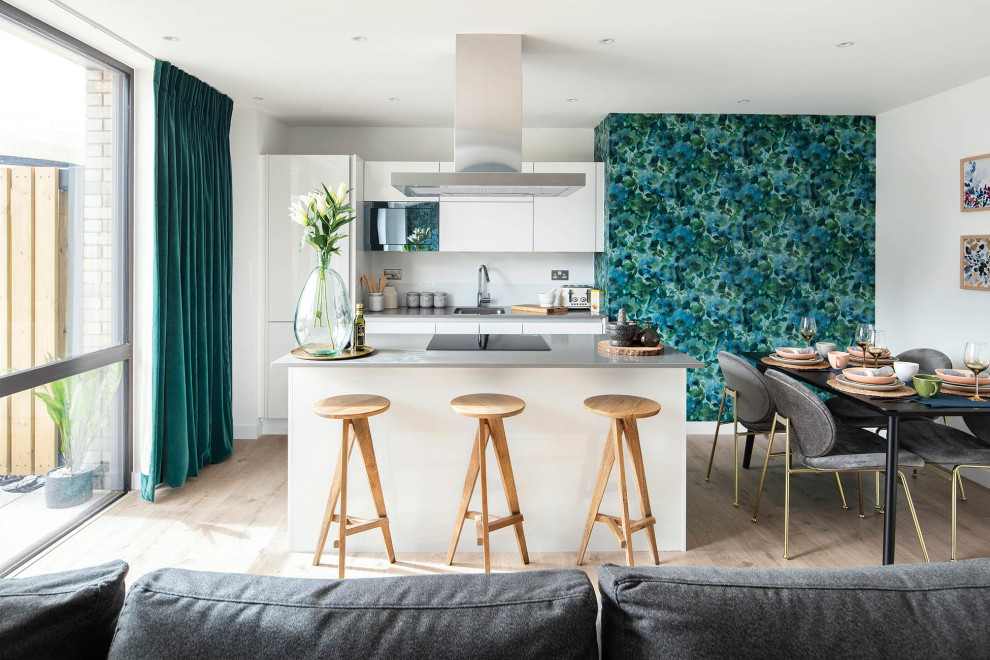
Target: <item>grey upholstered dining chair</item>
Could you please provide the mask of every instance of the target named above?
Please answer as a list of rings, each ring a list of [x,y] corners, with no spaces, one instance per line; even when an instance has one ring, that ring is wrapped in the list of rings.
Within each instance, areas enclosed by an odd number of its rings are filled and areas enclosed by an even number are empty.
[[[783,430],[785,438],[785,504],[784,527],[784,558],[789,559],[790,485],[791,475],[800,473],[849,472],[858,474],[859,484],[860,516],[863,517],[862,472],[880,472],[886,468],[886,443],[880,436],[860,428],[838,424],[828,409],[811,390],[787,375],[770,370],[766,375],[766,383],[777,406],[753,517],[755,523],[771,449],[777,430]],[[899,468],[898,473],[916,529],[926,563],[928,556],[907,481]],[[922,467],[924,463],[920,457],[906,450],[899,450],[898,466],[909,468]]]
[[[957,501],[961,492],[961,500],[966,501],[959,470],[965,468],[990,469],[990,416],[964,416],[964,422],[976,436],[947,425],[924,423],[919,420],[906,420],[900,424],[900,445],[918,455],[926,462],[926,466],[946,474],[952,482],[951,518],[951,549],[950,560],[955,562],[957,553]],[[942,466],[951,466],[948,471]]]
[[[776,410],[772,396],[765,382],[763,374],[747,360],[730,352],[721,351],[716,355],[726,384],[723,389],[709,463],[705,481],[709,483],[721,425],[730,423],[722,418],[727,398],[731,399],[734,446],[734,506],[739,507],[738,485],[739,481],[738,441],[740,437],[750,437],[758,435],[769,435]],[[837,475],[836,479],[844,509],[848,509],[841,483]],[[746,430],[740,433],[739,427],[741,423]],[[783,456],[783,453],[778,453],[773,456]]]
[[[887,417],[872,410],[868,407],[857,401],[840,397],[834,397],[826,402],[827,407],[833,415],[840,423],[879,431],[887,427]],[[905,351],[898,355],[899,360],[918,363],[920,374],[934,374],[936,369],[945,369],[952,368],[952,361],[947,355],[935,349],[927,348],[918,348]],[[878,473],[875,480],[875,509],[882,509],[880,478]],[[912,472],[917,477],[917,469]],[[927,418],[919,418],[928,421],[932,421]]]

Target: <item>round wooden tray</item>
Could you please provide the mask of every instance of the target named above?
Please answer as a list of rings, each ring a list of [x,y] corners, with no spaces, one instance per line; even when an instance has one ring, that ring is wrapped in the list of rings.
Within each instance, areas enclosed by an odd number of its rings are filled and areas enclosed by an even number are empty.
[[[352,349],[346,349],[336,356],[325,356],[319,357],[308,354],[305,350],[300,347],[294,349],[289,353],[293,356],[301,359],[319,361],[343,360],[364,357],[373,353],[374,348],[370,346],[365,346],[364,350],[356,352]]]
[[[637,356],[645,356],[662,355],[664,352],[664,346],[662,343],[655,347],[631,346],[626,347],[612,346],[608,340],[603,340],[598,343],[598,351],[602,353],[611,354]]]

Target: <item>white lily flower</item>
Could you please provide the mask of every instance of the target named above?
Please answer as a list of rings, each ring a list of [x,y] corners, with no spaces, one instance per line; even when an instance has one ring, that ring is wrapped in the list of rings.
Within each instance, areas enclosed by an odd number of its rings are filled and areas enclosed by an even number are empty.
[[[325,216],[329,207],[329,203],[325,194],[314,190],[316,205],[316,211],[318,215]]]
[[[347,190],[346,183],[342,182],[338,186],[335,198],[337,204],[343,204],[346,198]]]
[[[289,207],[290,217],[291,220],[303,226],[307,226],[307,211],[306,206],[301,198],[298,198],[295,204]]]

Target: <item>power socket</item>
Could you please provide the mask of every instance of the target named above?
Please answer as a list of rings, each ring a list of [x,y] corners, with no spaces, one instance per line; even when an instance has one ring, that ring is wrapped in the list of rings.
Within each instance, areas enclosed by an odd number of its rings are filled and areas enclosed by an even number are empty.
[[[569,280],[569,270],[553,269],[551,271],[551,280],[558,281],[564,281]]]
[[[396,280],[402,280],[402,269],[389,269],[387,268],[383,270],[387,281]]]

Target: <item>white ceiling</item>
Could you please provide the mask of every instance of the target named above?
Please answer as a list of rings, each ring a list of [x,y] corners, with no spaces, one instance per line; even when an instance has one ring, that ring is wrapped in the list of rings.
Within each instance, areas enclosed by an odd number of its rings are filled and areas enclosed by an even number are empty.
[[[990,74],[986,32],[990,19],[988,0],[590,0],[273,0],[62,0],[66,4],[163,60],[168,60],[233,97],[238,105],[256,106],[292,125],[383,126],[453,126],[455,34],[459,33],[519,33],[524,35],[524,125],[531,127],[592,127],[608,112],[638,112],[876,114]],[[836,48],[835,43],[854,41],[852,48]],[[181,38],[175,43],[160,39],[164,34]],[[613,45],[599,45],[602,38],[616,39]],[[367,36],[367,42],[352,41],[354,35]]]

